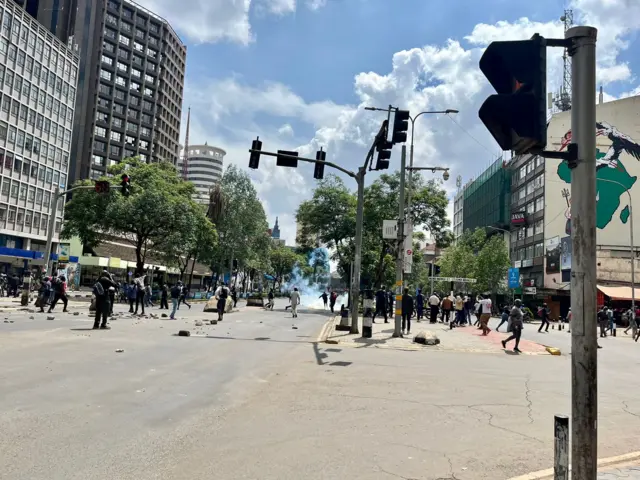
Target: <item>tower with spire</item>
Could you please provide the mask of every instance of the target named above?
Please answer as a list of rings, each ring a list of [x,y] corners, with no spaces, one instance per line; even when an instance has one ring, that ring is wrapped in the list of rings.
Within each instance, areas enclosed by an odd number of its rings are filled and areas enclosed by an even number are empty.
[[[278,217],[276,217],[275,224],[272,230],[272,232],[271,237],[275,239],[280,239],[280,231],[278,223]]]

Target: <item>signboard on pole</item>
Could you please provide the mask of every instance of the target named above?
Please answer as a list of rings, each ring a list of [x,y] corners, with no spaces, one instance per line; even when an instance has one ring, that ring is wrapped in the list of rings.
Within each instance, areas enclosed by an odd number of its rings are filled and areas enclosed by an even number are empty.
[[[476,279],[470,278],[448,277],[434,277],[435,280],[440,281],[450,282],[463,283],[476,283],[477,281]]]
[[[508,269],[508,287],[512,289],[517,288],[520,286],[520,278],[519,269],[517,268],[512,268],[514,267]]]

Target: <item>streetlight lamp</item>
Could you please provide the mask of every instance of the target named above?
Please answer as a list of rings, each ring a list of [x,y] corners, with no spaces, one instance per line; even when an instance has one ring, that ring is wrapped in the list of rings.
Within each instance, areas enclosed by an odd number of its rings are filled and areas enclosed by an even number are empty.
[[[627,194],[629,198],[629,214],[630,236],[631,269],[631,278],[632,300],[632,308],[634,319],[635,317],[635,253],[633,231],[632,199],[628,188],[623,184],[617,181],[608,179],[598,178],[595,180],[616,184],[620,186],[624,189]]]

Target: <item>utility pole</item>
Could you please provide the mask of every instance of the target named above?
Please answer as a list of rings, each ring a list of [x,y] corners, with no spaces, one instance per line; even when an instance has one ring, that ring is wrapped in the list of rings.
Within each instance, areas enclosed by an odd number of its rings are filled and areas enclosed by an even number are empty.
[[[397,242],[398,246],[396,264],[396,284],[395,288],[396,292],[395,323],[393,337],[402,337],[402,305],[403,283],[404,255],[404,235],[405,213],[405,194],[406,150],[406,145],[402,144],[400,174],[399,199],[399,212],[397,232]]]
[[[432,258],[431,263],[431,268],[430,289],[430,295],[433,295],[434,291],[434,282],[435,270],[435,266],[434,262],[436,253],[435,251],[436,247],[434,243],[434,258]]]
[[[571,370],[572,396],[571,442],[572,446],[572,477],[581,480],[595,480],[597,475],[597,415],[598,407],[597,384],[597,351],[596,318],[597,297],[596,276],[596,138],[595,130],[596,114],[596,50],[597,28],[580,26],[566,30],[565,39],[573,43],[568,53],[572,56],[572,97],[571,124],[574,142],[577,146],[577,159],[571,171],[571,227],[573,251],[571,276],[572,342]]]
[[[354,263],[352,271],[352,280],[350,294],[350,298],[352,302],[351,309],[351,326],[350,333],[354,334],[358,334],[358,312],[361,263],[361,252],[362,246],[363,224],[364,198],[364,184],[366,169],[364,166],[359,168],[355,177],[357,184],[357,200],[355,246]]]
[[[50,268],[51,262],[52,245],[57,211],[58,202],[61,197],[60,189],[59,185],[57,185],[51,199],[46,243],[45,252],[45,274],[49,275],[53,273]]]

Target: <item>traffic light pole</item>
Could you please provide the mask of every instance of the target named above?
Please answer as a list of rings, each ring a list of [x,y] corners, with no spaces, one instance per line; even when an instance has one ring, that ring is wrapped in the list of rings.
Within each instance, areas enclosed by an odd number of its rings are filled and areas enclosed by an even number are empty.
[[[597,476],[597,417],[598,407],[597,384],[597,351],[596,320],[597,293],[596,280],[596,146],[596,50],[597,28],[580,26],[566,30],[565,39],[573,42],[568,52],[572,57],[572,102],[571,117],[572,139],[577,147],[577,159],[571,172],[571,227],[573,248],[571,278],[571,308],[573,315],[571,330],[572,348],[571,364],[572,398],[571,442],[572,450],[572,478],[583,480],[595,480]]]
[[[396,280],[395,291],[396,295],[395,316],[395,320],[393,337],[402,337],[402,305],[403,283],[404,257],[404,235],[405,213],[405,186],[406,164],[406,147],[403,143],[401,153],[400,175],[399,198],[399,213],[397,231],[397,241],[398,245],[396,263]]]
[[[59,186],[57,186],[52,196],[50,206],[49,218],[45,251],[45,273],[47,274],[52,273],[50,269],[51,265],[52,242],[54,233],[57,210],[59,199],[61,198],[66,194],[73,191],[83,189],[95,189],[95,185],[87,186],[89,185],[84,185],[80,186],[77,186],[61,192]]]

